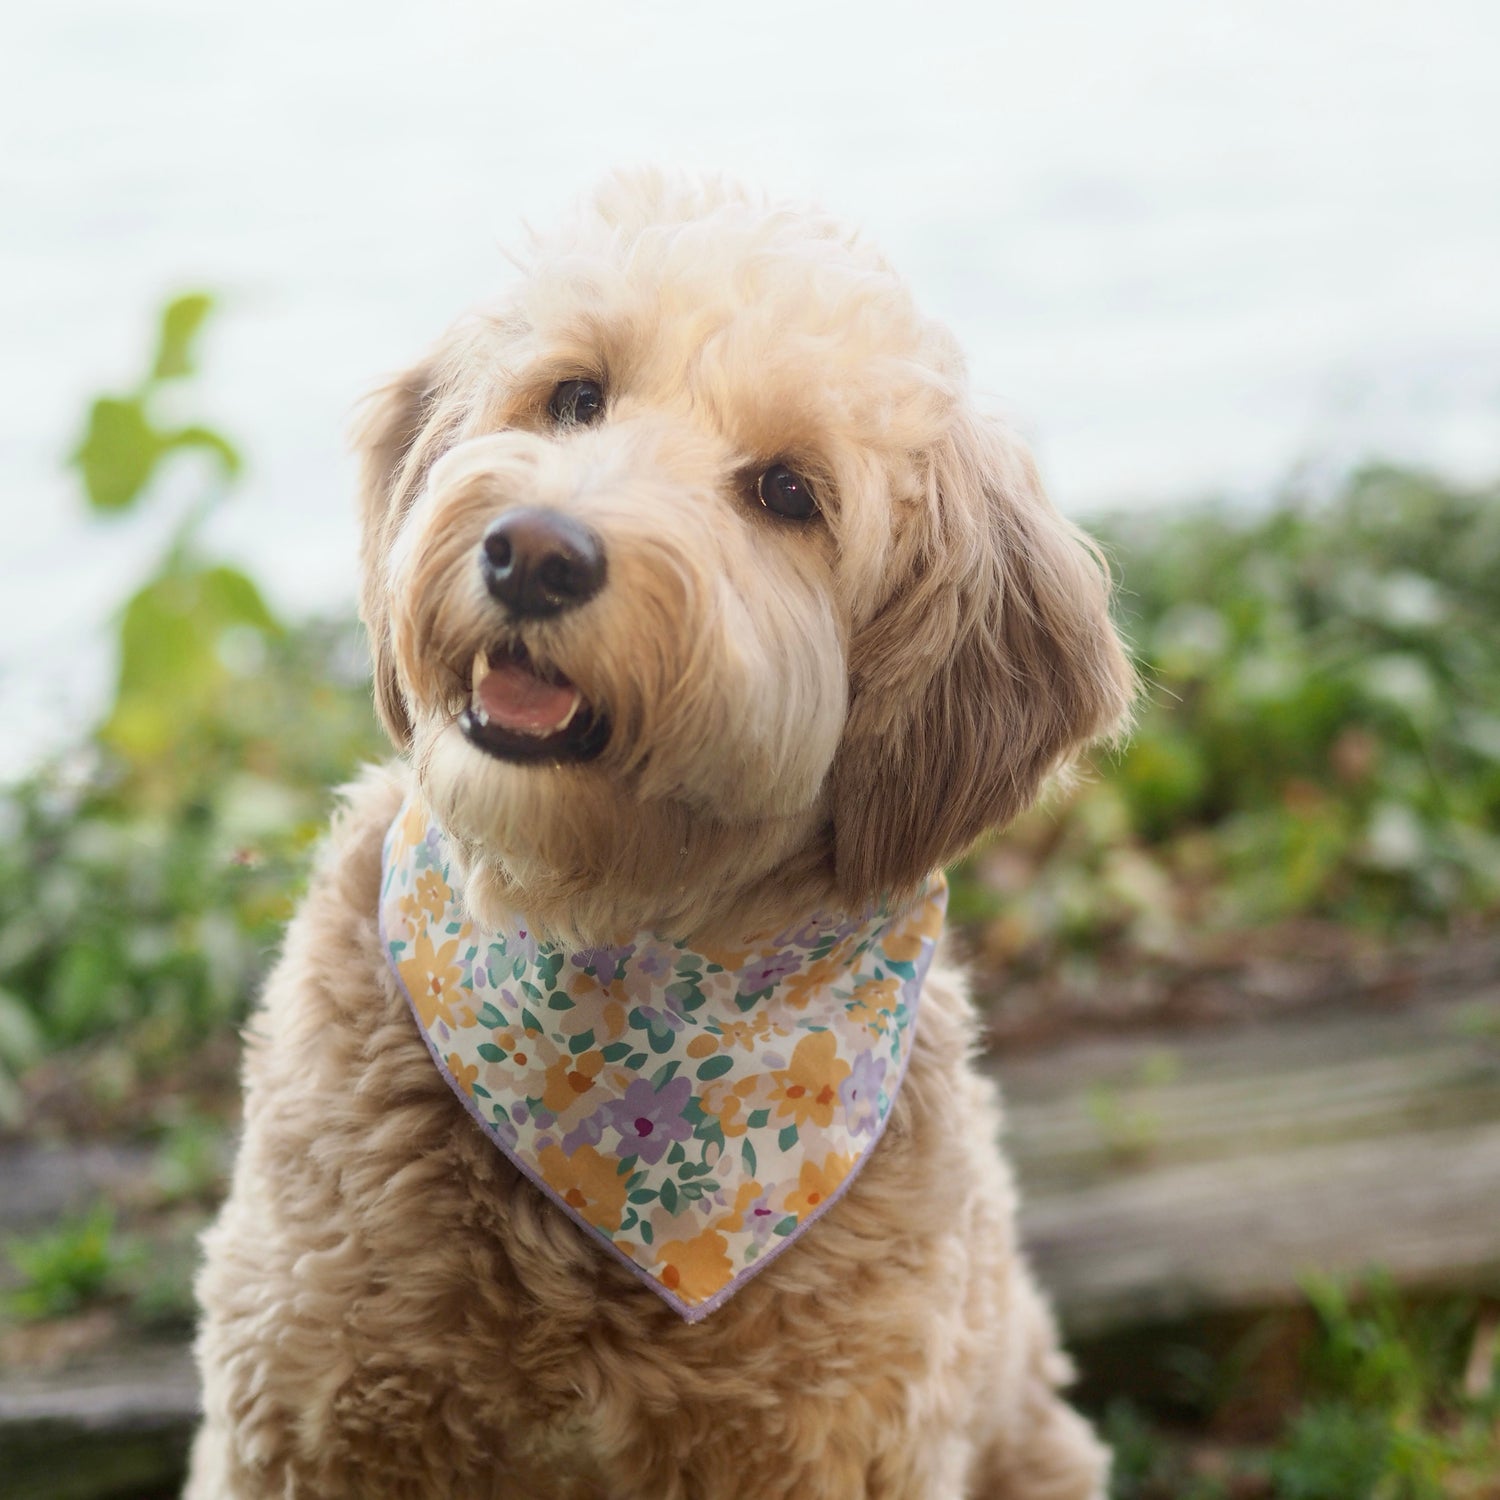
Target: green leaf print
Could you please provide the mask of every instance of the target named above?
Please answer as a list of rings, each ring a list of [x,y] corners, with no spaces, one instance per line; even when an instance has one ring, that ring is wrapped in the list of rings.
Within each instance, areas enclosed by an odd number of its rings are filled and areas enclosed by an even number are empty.
[[[568,1044],[570,1053],[575,1056],[585,1052],[594,1045],[595,1038],[594,1031],[590,1029],[571,1038]]]
[[[660,1201],[668,1213],[675,1213],[678,1206],[678,1189],[676,1183],[669,1178],[662,1182],[659,1194]]]
[[[733,1058],[724,1054],[716,1057],[710,1057],[699,1066],[695,1076],[702,1081],[709,1081],[722,1076],[733,1068]]]
[[[780,1149],[784,1152],[788,1151],[797,1143],[799,1134],[797,1125],[793,1124],[784,1128],[780,1133],[778,1139]]]
[[[479,1044],[476,1050],[479,1056],[487,1061],[497,1063],[505,1060],[506,1055],[495,1043],[485,1042]]]

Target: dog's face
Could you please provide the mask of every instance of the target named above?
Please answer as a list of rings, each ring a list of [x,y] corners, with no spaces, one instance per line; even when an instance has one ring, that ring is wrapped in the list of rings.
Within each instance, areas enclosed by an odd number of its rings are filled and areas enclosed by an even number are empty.
[[[905,889],[1031,801],[1046,774],[1125,713],[1131,679],[1107,616],[1107,579],[1082,538],[1050,509],[1024,450],[968,410],[962,362],[947,333],[919,316],[901,284],[876,255],[828,220],[761,204],[729,189],[637,177],[612,181],[561,238],[535,246],[535,264],[507,303],[454,329],[429,361],[381,393],[365,427],[365,617],[375,653],[377,700],[394,739],[410,747],[427,802],[472,858],[471,899],[516,904],[541,925],[595,938],[641,927],[696,932],[774,887],[801,901],[858,903],[881,891]]]

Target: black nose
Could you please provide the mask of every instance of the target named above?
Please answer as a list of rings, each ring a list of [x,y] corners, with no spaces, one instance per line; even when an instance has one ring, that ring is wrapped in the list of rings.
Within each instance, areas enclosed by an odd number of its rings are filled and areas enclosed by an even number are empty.
[[[489,527],[482,545],[481,568],[488,592],[515,614],[523,616],[549,616],[587,601],[601,589],[606,569],[604,552],[596,536],[588,528],[564,514],[537,508],[522,508],[507,512]]]

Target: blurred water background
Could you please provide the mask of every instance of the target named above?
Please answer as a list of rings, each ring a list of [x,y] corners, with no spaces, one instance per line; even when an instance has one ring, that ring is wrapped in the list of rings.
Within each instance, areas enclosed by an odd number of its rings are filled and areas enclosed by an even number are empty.
[[[1466,477],[1500,468],[1500,93],[1493,84],[1500,16],[1491,0],[1368,0],[1362,4],[1060,3],[729,7],[651,3],[381,5],[338,0],[232,6],[193,0],[54,0],[7,10],[0,28],[0,327],[0,507],[5,529],[0,597],[1,772],[13,772],[90,721],[108,694],[112,656],[102,626],[161,548],[172,506],[107,527],[91,523],[60,460],[76,440],[85,396],[127,380],[166,292],[206,284],[223,298],[196,405],[231,431],[253,462],[245,485],[213,520],[210,541],[263,579],[274,604],[292,613],[344,609],[352,598],[354,538],[344,429],[358,393],[417,354],[447,319],[500,285],[522,221],[545,223],[611,164],[653,162],[726,170],[822,202],[867,227],[911,279],[924,303],[962,330],[978,383],[1032,435],[1057,499],[1073,515],[1214,493],[1261,496],[1293,472],[1316,480],[1372,453]]]

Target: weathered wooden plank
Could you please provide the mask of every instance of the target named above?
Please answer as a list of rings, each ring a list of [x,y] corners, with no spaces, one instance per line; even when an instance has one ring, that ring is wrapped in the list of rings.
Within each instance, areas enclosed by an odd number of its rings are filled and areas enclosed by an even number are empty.
[[[107,1497],[139,1494],[179,1484],[198,1408],[196,1372],[185,1346],[120,1348],[67,1370],[38,1374],[11,1371],[0,1379],[0,1472],[5,1500],[102,1500]]]
[[[1011,1146],[1023,1187],[1023,1230],[1031,1255],[1071,1329],[1091,1334],[1134,1323],[1289,1301],[1310,1272],[1356,1273],[1377,1265],[1411,1288],[1500,1283],[1500,994],[1490,989],[1407,1011],[1356,1010],[1198,1036],[1146,1036],[1071,1046],[1034,1057],[995,1061],[1008,1097]]]

